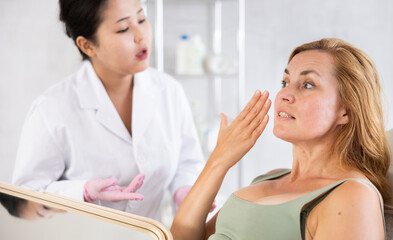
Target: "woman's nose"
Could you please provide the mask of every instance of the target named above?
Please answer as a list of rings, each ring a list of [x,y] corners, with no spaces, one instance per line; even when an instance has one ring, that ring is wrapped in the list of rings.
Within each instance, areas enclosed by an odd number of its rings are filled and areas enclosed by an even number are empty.
[[[285,102],[289,103],[293,103],[295,102],[295,98],[294,94],[290,92],[290,91],[286,89],[282,89],[279,94],[279,99]]]
[[[141,42],[144,38],[144,33],[142,28],[141,27],[137,27],[136,29],[135,27],[134,34],[134,39],[135,43],[137,43]]]

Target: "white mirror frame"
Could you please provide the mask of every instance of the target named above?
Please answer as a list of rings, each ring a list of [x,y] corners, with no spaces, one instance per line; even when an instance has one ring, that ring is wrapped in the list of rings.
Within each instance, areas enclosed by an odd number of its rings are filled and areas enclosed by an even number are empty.
[[[145,233],[157,240],[173,240],[172,236],[168,229],[161,223],[152,219],[105,207],[89,203],[79,201],[54,194],[38,192],[2,182],[0,182],[0,192],[30,201],[33,201],[42,204],[46,206],[63,210],[74,213],[83,215],[97,219]]]

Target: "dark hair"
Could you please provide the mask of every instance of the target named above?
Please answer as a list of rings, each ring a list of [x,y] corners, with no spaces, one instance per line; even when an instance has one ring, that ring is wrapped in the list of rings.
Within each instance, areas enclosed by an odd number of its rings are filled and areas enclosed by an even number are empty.
[[[27,202],[27,200],[13,196],[7,194],[1,193],[0,194],[0,201],[2,205],[3,205],[10,215],[14,216],[15,217],[20,217],[20,214],[21,206],[26,204]]]
[[[76,41],[77,37],[82,36],[96,44],[96,40],[95,35],[98,28],[102,21],[102,12],[107,4],[108,0],[59,0],[59,4],[60,10],[59,19],[64,23],[65,29],[66,34],[72,39],[77,46]],[[82,56],[83,60],[89,59],[89,57],[78,48]]]

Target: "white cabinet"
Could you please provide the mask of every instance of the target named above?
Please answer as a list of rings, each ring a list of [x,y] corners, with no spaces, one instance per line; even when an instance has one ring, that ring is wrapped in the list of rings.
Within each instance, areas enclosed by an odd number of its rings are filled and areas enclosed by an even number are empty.
[[[219,112],[225,112],[231,121],[244,106],[245,78],[245,0],[145,0],[141,2],[145,7],[148,17],[152,24],[154,38],[153,45],[152,66],[171,75],[181,82],[191,103],[194,113],[196,124],[199,130],[202,145],[206,156],[209,155],[216,142],[215,130],[219,128]],[[205,45],[210,67],[206,68],[211,70],[215,65],[219,67],[228,59],[232,66],[222,74],[218,74],[208,71],[201,75],[177,75],[175,71],[176,57],[176,48],[183,34],[200,36]],[[238,165],[239,173],[241,172],[241,165]]]

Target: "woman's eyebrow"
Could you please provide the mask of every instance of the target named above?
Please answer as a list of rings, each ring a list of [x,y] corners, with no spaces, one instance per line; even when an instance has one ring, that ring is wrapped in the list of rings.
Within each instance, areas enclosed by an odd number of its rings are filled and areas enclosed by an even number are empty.
[[[314,70],[305,70],[301,72],[300,75],[307,75],[313,73],[319,76],[320,76],[320,74]]]
[[[307,75],[313,73],[319,76],[320,76],[320,74],[314,70],[305,70],[301,72],[300,75]],[[285,67],[284,73],[287,73],[285,74],[290,75],[289,70],[286,68]]]
[[[118,23],[127,19],[131,17],[129,16],[121,18],[118,20],[117,21],[116,23]]]
[[[131,17],[129,16],[125,17],[124,17],[118,20],[116,23],[118,23]],[[143,10],[143,8],[139,9],[141,10],[138,10],[137,14],[141,13]]]
[[[116,23],[118,23],[131,17],[128,16],[126,17],[124,17],[118,20]]]

